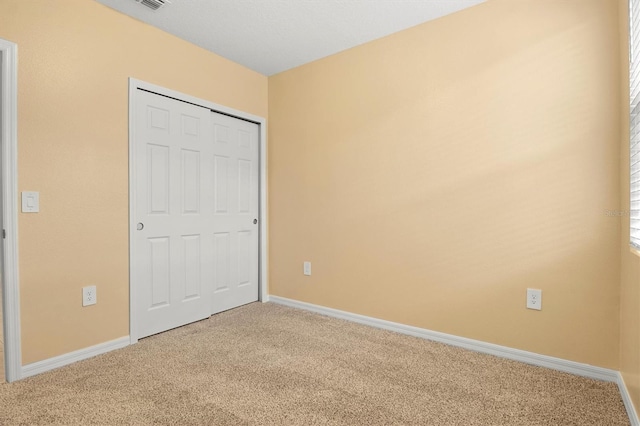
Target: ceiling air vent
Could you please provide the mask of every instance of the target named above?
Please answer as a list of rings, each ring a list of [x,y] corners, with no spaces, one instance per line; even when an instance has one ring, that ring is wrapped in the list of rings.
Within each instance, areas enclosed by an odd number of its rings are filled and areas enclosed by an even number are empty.
[[[134,0],[137,2],[153,10],[157,10],[161,7],[165,5],[167,3],[171,3],[167,0]]]

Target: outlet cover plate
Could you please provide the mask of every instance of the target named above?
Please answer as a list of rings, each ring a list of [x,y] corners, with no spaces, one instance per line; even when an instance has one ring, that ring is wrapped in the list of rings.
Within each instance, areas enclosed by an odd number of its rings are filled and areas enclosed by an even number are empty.
[[[93,286],[89,286],[83,287],[83,307],[93,305],[97,303],[97,296],[96,287],[94,284]]]
[[[303,271],[304,275],[310,276],[311,274],[311,262],[307,261],[305,261],[303,265]]]
[[[541,310],[542,302],[542,297],[541,290],[537,289],[533,289],[527,288],[527,301],[526,308],[536,310]]]

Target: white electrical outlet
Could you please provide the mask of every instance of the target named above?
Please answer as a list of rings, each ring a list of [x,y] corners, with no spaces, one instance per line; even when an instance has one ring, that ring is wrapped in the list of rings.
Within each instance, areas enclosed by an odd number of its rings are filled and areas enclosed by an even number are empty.
[[[528,309],[541,310],[542,302],[542,297],[541,290],[537,289],[533,289],[527,288],[527,302],[526,306]]]
[[[97,296],[96,287],[94,284],[93,286],[89,286],[83,287],[83,306],[87,306],[96,304],[97,302]]]
[[[311,274],[311,262],[305,261],[303,265],[303,271],[304,275],[310,276]]]

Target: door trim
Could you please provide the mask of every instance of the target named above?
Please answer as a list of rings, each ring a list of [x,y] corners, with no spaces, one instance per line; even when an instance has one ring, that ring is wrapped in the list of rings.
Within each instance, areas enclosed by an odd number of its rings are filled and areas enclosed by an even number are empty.
[[[135,169],[134,128],[136,121],[135,111],[136,93],[138,89],[147,91],[204,107],[217,112],[255,123],[259,125],[259,174],[260,178],[259,189],[259,218],[260,222],[259,233],[259,301],[264,302],[268,301],[268,246],[267,223],[267,139],[266,118],[254,115],[218,104],[133,78],[129,78],[129,263],[130,311],[130,344],[137,343],[138,339],[137,299],[133,278],[134,252],[131,248],[135,230],[135,217],[133,209],[135,197]]]
[[[4,244],[4,272],[2,278],[3,291],[4,341],[5,375],[7,383],[22,379],[19,284],[18,267],[17,202],[18,198],[17,171],[17,45],[6,40],[0,39],[0,51],[3,55],[1,78],[2,90],[2,131],[0,136],[1,142],[2,158],[1,171],[2,175],[3,229],[7,230]]]

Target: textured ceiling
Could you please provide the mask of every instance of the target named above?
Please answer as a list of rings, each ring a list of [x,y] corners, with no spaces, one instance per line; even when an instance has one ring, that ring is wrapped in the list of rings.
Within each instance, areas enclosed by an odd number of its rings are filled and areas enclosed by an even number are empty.
[[[306,63],[483,2],[485,0],[173,0],[155,12],[133,0],[96,0],[101,3],[268,76]]]

